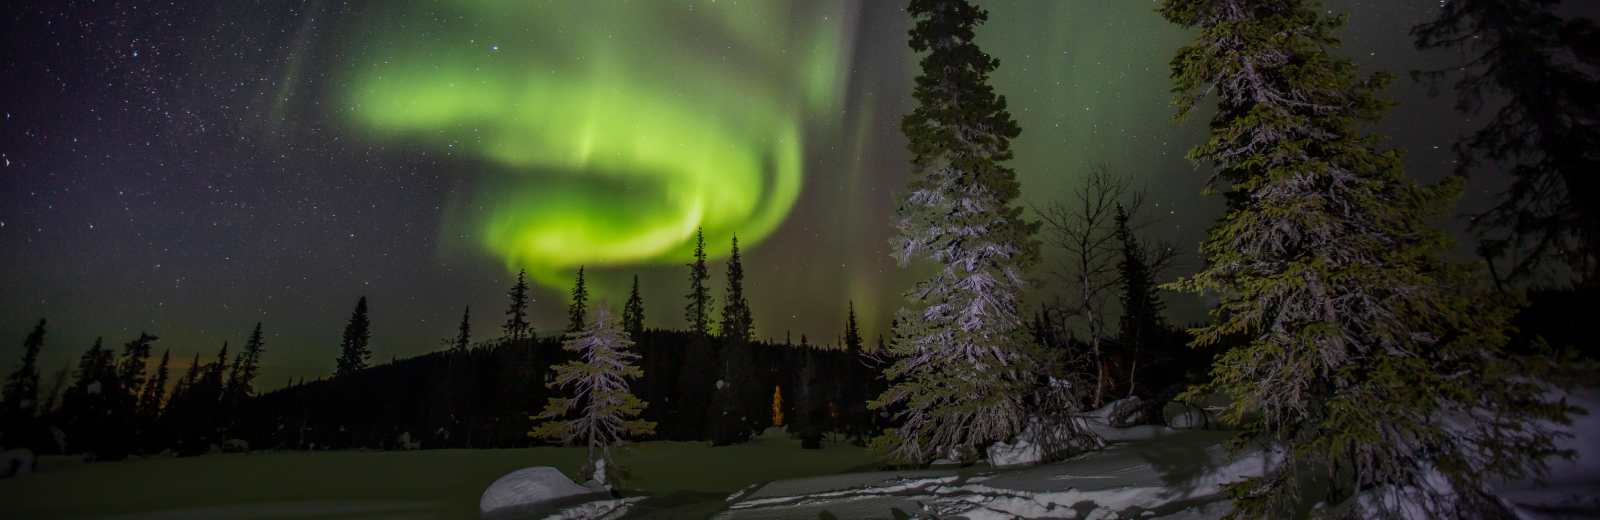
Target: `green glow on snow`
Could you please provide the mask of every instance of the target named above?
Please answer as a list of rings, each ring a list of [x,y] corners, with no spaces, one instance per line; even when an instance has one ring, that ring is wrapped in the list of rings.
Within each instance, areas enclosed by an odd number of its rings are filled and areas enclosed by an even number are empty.
[[[831,3],[733,2],[540,2],[497,0],[416,2],[371,19],[382,20],[362,34],[345,84],[349,123],[377,140],[404,144],[478,163],[471,189],[448,210],[445,236],[458,226],[478,246],[504,260],[509,270],[524,268],[548,286],[566,287],[568,274],[581,265],[612,266],[686,261],[696,228],[703,227],[711,250],[725,253],[727,238],[735,233],[749,246],[759,242],[785,219],[801,190],[805,126],[832,124],[844,93],[844,68],[849,45],[842,39],[842,9]]]

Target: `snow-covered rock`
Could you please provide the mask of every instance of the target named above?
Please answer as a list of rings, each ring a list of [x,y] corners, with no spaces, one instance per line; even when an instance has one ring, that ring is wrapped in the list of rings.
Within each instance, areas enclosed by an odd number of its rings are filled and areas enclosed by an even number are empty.
[[[34,457],[32,451],[25,448],[18,448],[0,452],[0,478],[20,477],[30,475],[34,468]]]
[[[404,450],[416,450],[420,449],[420,439],[413,441],[410,435],[409,431],[408,431],[401,434],[397,439],[399,447]]]
[[[539,466],[520,469],[499,478],[485,491],[480,500],[480,516],[486,518],[521,514],[560,505],[563,500],[593,493],[590,489],[578,485],[555,468]]]
[[[242,453],[249,452],[249,443],[241,439],[231,439],[224,442],[221,448],[223,452],[232,453]]]
[[[1196,409],[1185,412],[1169,420],[1168,427],[1175,429],[1216,429],[1219,424],[1209,411]]]

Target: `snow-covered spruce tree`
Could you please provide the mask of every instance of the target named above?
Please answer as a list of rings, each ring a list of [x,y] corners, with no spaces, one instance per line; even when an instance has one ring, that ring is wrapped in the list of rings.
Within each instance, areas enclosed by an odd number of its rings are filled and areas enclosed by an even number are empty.
[[[1512,309],[1497,294],[1481,291],[1478,270],[1438,260],[1453,244],[1442,232],[1428,227],[1460,194],[1460,178],[1425,187],[1403,177],[1401,150],[1379,151],[1380,137],[1361,134],[1359,125],[1377,122],[1393,103],[1373,94],[1392,79],[1383,73],[1358,79],[1354,62],[1328,53],[1343,18],[1325,16],[1302,0],[1167,0],[1159,12],[1170,21],[1200,34],[1172,60],[1180,118],[1189,114],[1209,92],[1219,99],[1209,141],[1191,151],[1190,159],[1211,163],[1216,171],[1207,192],[1228,186],[1228,212],[1201,247],[1207,265],[1199,274],[1172,285],[1177,290],[1223,294],[1214,324],[1195,330],[1195,346],[1212,345],[1228,336],[1248,339],[1216,360],[1210,383],[1191,390],[1185,399],[1222,391],[1235,400],[1223,419],[1244,426],[1234,450],[1267,449],[1278,460],[1275,471],[1227,484],[1224,491],[1236,500],[1230,518],[1278,518],[1306,508],[1319,497],[1301,495],[1315,478],[1326,481],[1324,502],[1341,505],[1321,512],[1348,518],[1494,518],[1508,515],[1484,485],[1492,474],[1518,477],[1544,470],[1543,457],[1555,452],[1546,420],[1564,421],[1568,407],[1536,399],[1548,387],[1539,381],[1557,366],[1537,358],[1508,358],[1500,353]]]
[[[533,420],[551,420],[578,410],[578,417],[567,420],[552,420],[536,427],[528,433],[529,437],[555,439],[566,445],[581,440],[588,448],[588,459],[581,471],[580,481],[594,480],[610,488],[626,479],[627,472],[616,463],[611,449],[632,437],[654,434],[655,423],[636,418],[647,405],[631,393],[627,379],[641,377],[642,371],[631,362],[639,356],[626,350],[634,343],[612,317],[605,302],[601,301],[592,311],[587,326],[577,333],[569,334],[562,348],[578,353],[581,358],[555,367],[555,380],[547,386],[553,388],[571,388],[575,395],[571,397],[552,397],[542,412]]]
[[[1027,287],[1026,271],[1037,262],[1036,223],[1027,222],[1012,203],[1020,193],[1014,172],[1001,164],[1013,156],[1008,144],[1021,130],[986,81],[999,62],[981,51],[973,41],[974,29],[988,14],[965,0],[912,0],[907,9],[916,21],[908,42],[915,52],[925,52],[913,95],[920,105],[902,120],[902,130],[909,140],[914,180],[898,195],[895,223],[901,234],[890,241],[902,266],[919,257],[939,266],[935,275],[916,284],[905,296],[921,309],[897,311],[896,338],[889,351],[899,359],[885,371],[893,385],[869,406],[876,409],[904,406],[896,416],[901,424],[872,441],[872,448],[906,464],[923,465],[938,457],[974,461],[986,446],[1020,433],[1031,415],[1027,401],[1050,364],[1049,353],[1029,342],[1019,318],[1021,292]]]

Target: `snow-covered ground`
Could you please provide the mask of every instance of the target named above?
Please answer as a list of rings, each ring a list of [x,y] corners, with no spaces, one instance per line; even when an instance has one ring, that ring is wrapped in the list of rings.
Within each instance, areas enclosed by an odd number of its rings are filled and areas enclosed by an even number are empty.
[[[314,518],[319,519],[477,519],[481,496],[497,478],[529,466],[552,466],[574,477],[585,456],[585,449],[546,447],[529,449],[467,450],[280,452],[264,451],[183,458],[156,458],[84,463],[72,457],[42,456],[38,472],[22,478],[0,479],[0,520],[82,518],[133,520],[181,519],[218,520]],[[628,486],[651,493],[650,503],[637,506],[637,510],[671,510],[705,519],[720,509],[728,495],[755,483],[870,470],[876,462],[859,447],[825,442],[823,450],[802,450],[799,440],[782,437],[723,447],[687,442],[645,442],[643,452],[624,461],[638,478]]]
[[[776,519],[928,518],[981,520],[1026,518],[1199,520],[1219,518],[1231,505],[1217,493],[1217,486],[1241,475],[1262,473],[1268,462],[1258,455],[1231,462],[1222,446],[1232,433],[1147,426],[1119,429],[1098,427],[1113,443],[1104,450],[1053,464],[1016,468],[971,468],[871,473],[872,459],[854,446],[827,443],[824,450],[800,450],[798,441],[777,434],[732,447],[711,448],[699,443],[647,443],[648,450],[628,463],[640,479],[632,485],[650,496],[591,502],[560,510],[511,518]],[[476,518],[479,496],[496,478],[524,467],[545,465],[574,471],[584,455],[579,448],[540,448],[523,450],[436,450],[405,452],[256,453],[82,464],[46,457],[36,475],[0,481],[0,518],[234,519],[341,518],[379,519]],[[1600,518],[1600,392],[1587,391],[1568,400],[1595,413],[1578,417],[1561,446],[1581,453],[1576,461],[1553,461],[1547,488],[1528,481],[1501,483],[1495,488],[1530,520]]]
[[[1230,460],[1223,444],[1233,433],[1146,426],[1122,429],[1107,428],[1098,420],[1094,427],[1113,442],[1106,449],[1057,463],[1016,469],[995,469],[889,472],[814,477],[755,486],[729,497],[729,507],[715,517],[720,520],[771,519],[931,518],[981,520],[1053,518],[1094,520],[1155,518],[1193,520],[1220,518],[1232,505],[1219,492],[1218,486],[1244,475],[1259,475],[1270,469],[1270,461],[1258,454]],[[1577,417],[1558,446],[1579,452],[1576,461],[1553,460],[1545,488],[1530,480],[1496,484],[1497,493],[1517,506],[1519,515],[1528,520],[1600,518],[1600,394],[1592,390],[1568,397],[1569,402],[1594,413]]]

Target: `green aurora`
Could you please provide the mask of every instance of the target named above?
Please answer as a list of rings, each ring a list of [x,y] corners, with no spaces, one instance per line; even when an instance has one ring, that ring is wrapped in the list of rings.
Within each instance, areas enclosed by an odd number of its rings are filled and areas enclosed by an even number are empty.
[[[499,0],[425,1],[372,17],[384,25],[365,32],[364,53],[346,80],[350,125],[367,130],[369,137],[475,161],[474,180],[448,209],[441,234],[500,257],[512,272],[524,268],[545,285],[564,288],[577,267],[677,263],[688,259],[697,228],[703,228],[708,244],[725,244],[735,234],[752,247],[781,224],[800,195],[806,125],[834,125],[845,88],[842,54],[849,52],[842,5],[830,2],[712,2],[691,6],[653,2],[518,2]]]

